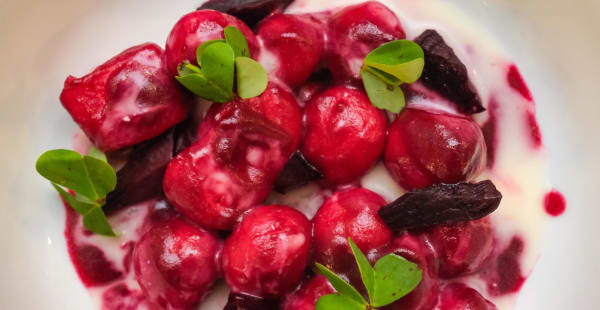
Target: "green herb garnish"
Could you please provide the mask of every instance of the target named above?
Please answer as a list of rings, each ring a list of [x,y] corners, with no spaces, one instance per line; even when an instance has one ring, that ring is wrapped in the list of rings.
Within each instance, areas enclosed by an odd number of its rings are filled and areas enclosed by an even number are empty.
[[[196,51],[198,66],[193,65],[188,62],[180,64],[176,78],[184,86],[198,96],[211,101],[224,103],[230,101],[234,98],[234,76],[236,76],[237,93],[240,98],[245,99],[258,96],[264,92],[268,83],[268,75],[264,68],[257,62],[251,58],[249,47],[246,39],[240,30],[232,26],[227,26],[224,30],[224,39],[209,40],[201,44]]]
[[[113,168],[108,164],[105,154],[93,147],[92,147],[86,156],[71,150],[60,149],[48,151],[41,155],[36,162],[36,169],[40,175],[49,180],[65,201],[70,206],[78,213],[82,215],[84,227],[97,234],[108,236],[116,236],[109,223],[102,209],[105,203],[107,194],[116,188],[116,174]],[[73,190],[74,196],[67,192],[64,188]]]
[[[247,41],[245,37],[241,31],[237,28],[233,26],[227,26],[224,30],[225,41],[231,46],[234,51],[236,57],[251,57]]]
[[[248,57],[236,57],[235,62],[237,77],[237,91],[240,98],[245,99],[257,96],[263,93],[267,87],[268,81],[267,73],[259,63]]]
[[[417,43],[407,40],[396,40],[385,44],[373,50],[365,57],[361,71],[361,77],[368,96],[373,105],[381,109],[385,109],[394,113],[398,113],[405,107],[405,101],[404,94],[399,86],[404,83],[412,83],[418,80],[422,73],[424,66],[424,54],[422,49]]]
[[[323,296],[317,301],[315,310],[333,310],[337,309],[356,310],[361,310],[374,309],[386,306],[392,303],[406,295],[416,288],[422,278],[422,272],[417,265],[408,261],[402,257],[394,254],[389,254],[383,257],[376,262],[374,267],[372,267],[365,256],[349,237],[348,241],[350,244],[369,298],[369,302],[351,285],[326,267],[318,263],[316,265],[318,271],[326,277],[330,282],[332,286],[336,289],[337,293]]]

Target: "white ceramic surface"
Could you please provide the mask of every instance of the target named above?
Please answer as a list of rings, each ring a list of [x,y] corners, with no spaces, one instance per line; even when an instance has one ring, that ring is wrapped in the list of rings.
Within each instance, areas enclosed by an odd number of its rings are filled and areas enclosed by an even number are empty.
[[[148,41],[163,44],[170,28],[180,16],[196,7],[200,1],[187,0],[169,1],[93,1],[89,0],[21,1],[0,0],[0,136],[2,148],[0,155],[1,176],[0,181],[0,309],[91,309],[89,298],[70,264],[63,236],[64,212],[50,186],[35,173],[34,164],[37,156],[47,149],[70,146],[71,136],[76,127],[59,103],[58,95],[67,74],[81,75],[129,46]],[[551,183],[566,195],[568,203],[566,215],[550,221],[541,259],[524,288],[518,303],[519,310],[541,309],[552,310],[574,309],[583,310],[600,309],[596,285],[600,275],[600,224],[600,209],[597,205],[597,177],[600,173],[600,106],[596,95],[600,81],[600,0],[561,1],[557,0],[449,0],[496,37],[517,62],[537,101],[538,117],[549,156]]]

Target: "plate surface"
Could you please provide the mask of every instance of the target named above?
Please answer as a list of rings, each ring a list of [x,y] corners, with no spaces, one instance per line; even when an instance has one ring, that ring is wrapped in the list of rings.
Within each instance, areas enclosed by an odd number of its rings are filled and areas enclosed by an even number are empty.
[[[2,0],[0,4],[0,20],[3,27],[0,48],[0,126],[2,177],[0,181],[0,237],[2,241],[0,262],[0,309],[91,309],[91,304],[69,261],[63,236],[64,212],[50,186],[35,173],[34,161],[45,150],[61,147],[70,148],[72,134],[76,127],[57,99],[66,75],[83,75],[98,64],[130,46],[148,41],[163,44],[170,29],[180,16],[198,6],[199,1],[92,1],[88,0],[24,1]],[[600,28],[600,2],[593,0],[564,1],[552,0],[453,0],[455,4],[499,40],[519,66],[537,101],[538,117],[549,156],[551,183],[567,196],[568,206],[564,216],[551,220],[545,237],[543,253],[518,302],[518,309],[563,310],[573,306],[581,310],[600,309],[596,286],[600,273],[600,243],[596,236],[600,236],[600,212],[596,198],[600,165],[600,106],[597,95],[600,83],[600,41],[597,33]]]

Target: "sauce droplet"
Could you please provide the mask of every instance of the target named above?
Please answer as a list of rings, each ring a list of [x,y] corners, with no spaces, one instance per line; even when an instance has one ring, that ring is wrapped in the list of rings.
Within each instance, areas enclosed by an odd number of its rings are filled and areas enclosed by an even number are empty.
[[[545,195],[544,200],[544,207],[547,213],[552,216],[556,217],[561,215],[565,212],[566,208],[566,200],[562,194],[556,190],[552,190]]]

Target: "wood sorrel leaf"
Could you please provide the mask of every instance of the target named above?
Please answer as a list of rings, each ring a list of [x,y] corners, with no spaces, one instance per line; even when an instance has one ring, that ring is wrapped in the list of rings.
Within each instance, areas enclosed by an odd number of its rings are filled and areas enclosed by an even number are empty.
[[[268,84],[268,77],[267,73],[261,64],[248,57],[237,57],[235,60],[237,79],[237,92],[240,98],[245,99],[258,96],[264,92]]]
[[[202,63],[201,70],[207,80],[217,85],[224,93],[231,94],[232,98],[234,75],[234,62],[235,56],[232,47],[226,43],[216,42],[215,43],[208,45],[204,50],[201,56]]]
[[[58,185],[54,183],[51,183],[52,185],[67,204],[72,208],[78,213],[80,214],[84,214],[90,211],[91,209],[95,207],[95,205],[96,204],[83,202],[77,199],[62,188]]]
[[[107,236],[116,236],[102,210],[106,195],[116,187],[116,174],[114,170],[106,161],[106,155],[93,147],[85,157],[76,152],[69,150],[57,150],[49,151],[41,155],[36,164],[36,168],[41,175],[48,179],[66,203],[77,212],[83,216],[83,225],[92,232]],[[60,186],[67,187],[75,192],[74,197]]]
[[[224,34],[226,42],[231,46],[233,50],[236,57],[251,57],[250,52],[247,41],[245,37],[241,31],[237,28],[233,26],[227,26],[224,30]]]
[[[388,84],[395,85],[399,85],[403,83],[403,82],[394,76],[376,68],[364,65],[361,69],[364,70],[368,71],[376,76]]]
[[[200,68],[194,65],[193,65],[186,61],[187,62],[181,63],[178,67],[178,75],[181,76],[186,76],[184,75],[192,74],[201,73],[201,72]]]
[[[394,76],[405,83],[413,83],[421,76],[424,65],[424,54],[422,48],[417,44],[409,40],[397,40],[385,44],[375,49],[368,54],[364,61],[364,65],[376,68],[389,74]]]
[[[336,290],[339,293],[352,300],[360,305],[366,305],[368,304],[359,292],[352,286],[347,282],[341,278],[336,274],[321,264],[315,263],[316,266],[319,272],[327,278],[331,284]]]
[[[88,150],[87,156],[93,157],[100,160],[104,162],[107,162],[107,158],[105,154],[96,148],[97,147],[92,146],[89,151]]]
[[[370,299],[373,299],[374,295],[374,271],[368,260],[351,238],[348,239],[350,245],[359,269],[363,283],[364,284]]]
[[[202,61],[202,57],[201,57],[203,53],[206,48],[207,47],[212,44],[215,43],[219,42],[223,43],[226,41],[223,39],[212,39],[214,40],[210,40],[206,41],[199,45],[197,49],[196,50],[196,58],[198,65],[201,65]],[[180,72],[179,75],[182,75]]]
[[[83,225],[89,230],[100,235],[109,236],[113,237],[117,235],[112,229],[105,215],[100,206],[96,206],[83,215]]]
[[[38,159],[36,163],[36,170],[45,178],[52,182],[70,189],[92,200],[96,200],[100,197],[96,190],[93,181],[89,176],[85,161],[81,155],[75,151],[62,149],[58,149],[45,152]]]
[[[369,71],[363,69],[361,71],[361,75],[364,87],[371,102],[375,106],[380,109],[385,109],[394,113],[398,113],[405,107],[405,99],[404,94],[398,86],[385,83],[385,82]]]
[[[189,74],[182,76],[177,76],[176,79],[189,90],[195,94],[205,99],[216,102],[223,103],[227,102],[233,99],[233,94],[227,92],[223,90],[217,85],[211,81],[210,81],[201,73],[195,73],[193,74]]]
[[[90,181],[91,180],[97,194],[98,194],[99,198],[103,198],[116,187],[116,174],[113,168],[105,161],[89,156],[84,156],[83,160],[84,160],[87,170]]]
[[[375,307],[383,307],[399,299],[412,291],[420,282],[422,278],[422,272],[417,265],[407,260],[400,256],[393,254],[388,254],[377,261],[374,268],[375,277],[374,282],[374,295],[371,299],[371,305]]]
[[[83,215],[83,224],[86,229],[98,234],[113,237],[117,235],[112,229],[101,207],[101,205],[92,203],[84,202],[71,195],[59,186],[53,183],[51,183],[68,205],[78,213]]]
[[[317,301],[315,305],[315,310],[341,310],[339,309],[348,310],[364,310],[367,308],[367,304],[359,304],[354,300],[344,295],[336,294],[329,294],[320,297]]]

